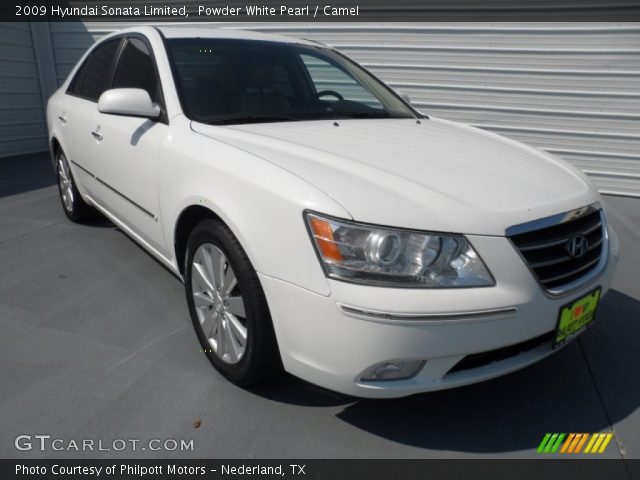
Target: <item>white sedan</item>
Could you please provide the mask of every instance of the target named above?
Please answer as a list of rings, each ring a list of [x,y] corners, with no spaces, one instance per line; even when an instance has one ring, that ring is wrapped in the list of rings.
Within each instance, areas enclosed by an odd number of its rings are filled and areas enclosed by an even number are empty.
[[[189,312],[201,345],[214,366],[232,382],[246,386],[284,370],[323,387],[362,397],[394,397],[462,385],[493,377],[524,367],[561,348],[594,322],[597,307],[610,285],[619,251],[616,235],[608,225],[600,196],[585,176],[568,164],[544,152],[485,131],[419,113],[401,96],[360,66],[332,48],[309,41],[221,29],[140,27],[110,34],[91,47],[49,101],[47,111],[50,145],[65,214],[78,223],[99,210],[184,281]]]

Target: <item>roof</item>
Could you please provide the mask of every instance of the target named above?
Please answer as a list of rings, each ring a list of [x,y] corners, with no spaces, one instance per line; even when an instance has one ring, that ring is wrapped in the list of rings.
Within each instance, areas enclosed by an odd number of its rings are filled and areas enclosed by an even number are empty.
[[[163,26],[158,28],[166,38],[211,38],[234,39],[241,39],[263,41],[285,43],[292,43],[308,45],[318,45],[317,43],[306,40],[291,37],[261,33],[257,32],[226,28],[219,28],[211,26],[193,27],[181,27]]]

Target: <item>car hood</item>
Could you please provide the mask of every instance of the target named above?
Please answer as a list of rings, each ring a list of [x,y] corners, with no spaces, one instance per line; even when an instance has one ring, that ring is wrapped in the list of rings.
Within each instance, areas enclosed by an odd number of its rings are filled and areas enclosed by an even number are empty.
[[[504,235],[506,227],[570,210],[598,201],[599,197],[585,177],[569,164],[536,149],[485,131],[445,120],[430,118],[418,122],[414,119],[383,119],[285,122],[227,126],[214,126],[192,122],[192,130],[256,155],[300,177],[335,200],[357,221],[408,228],[483,235]]]

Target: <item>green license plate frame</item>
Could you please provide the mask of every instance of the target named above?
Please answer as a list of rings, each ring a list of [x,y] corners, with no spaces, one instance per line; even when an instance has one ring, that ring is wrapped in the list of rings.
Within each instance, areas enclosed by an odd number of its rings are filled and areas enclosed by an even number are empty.
[[[602,289],[599,285],[597,288],[565,305],[560,308],[553,343],[553,348],[557,348],[571,341],[586,329],[594,323],[597,310],[600,303]]]

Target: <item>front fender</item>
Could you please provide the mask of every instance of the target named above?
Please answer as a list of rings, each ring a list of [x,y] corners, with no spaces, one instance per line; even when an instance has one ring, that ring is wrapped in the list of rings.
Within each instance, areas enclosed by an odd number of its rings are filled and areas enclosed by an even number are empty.
[[[302,212],[309,209],[344,218],[350,218],[348,212],[332,199],[307,182],[279,167],[258,157],[226,144],[180,128],[180,132],[169,135],[160,153],[159,166],[159,187],[160,209],[166,245],[174,246],[175,228],[181,213],[190,206],[197,205],[207,208],[223,220],[241,243],[254,267],[259,273],[288,282],[323,295],[330,295],[329,286],[313,247],[305,225]],[[178,261],[175,249],[171,248],[176,266]]]

